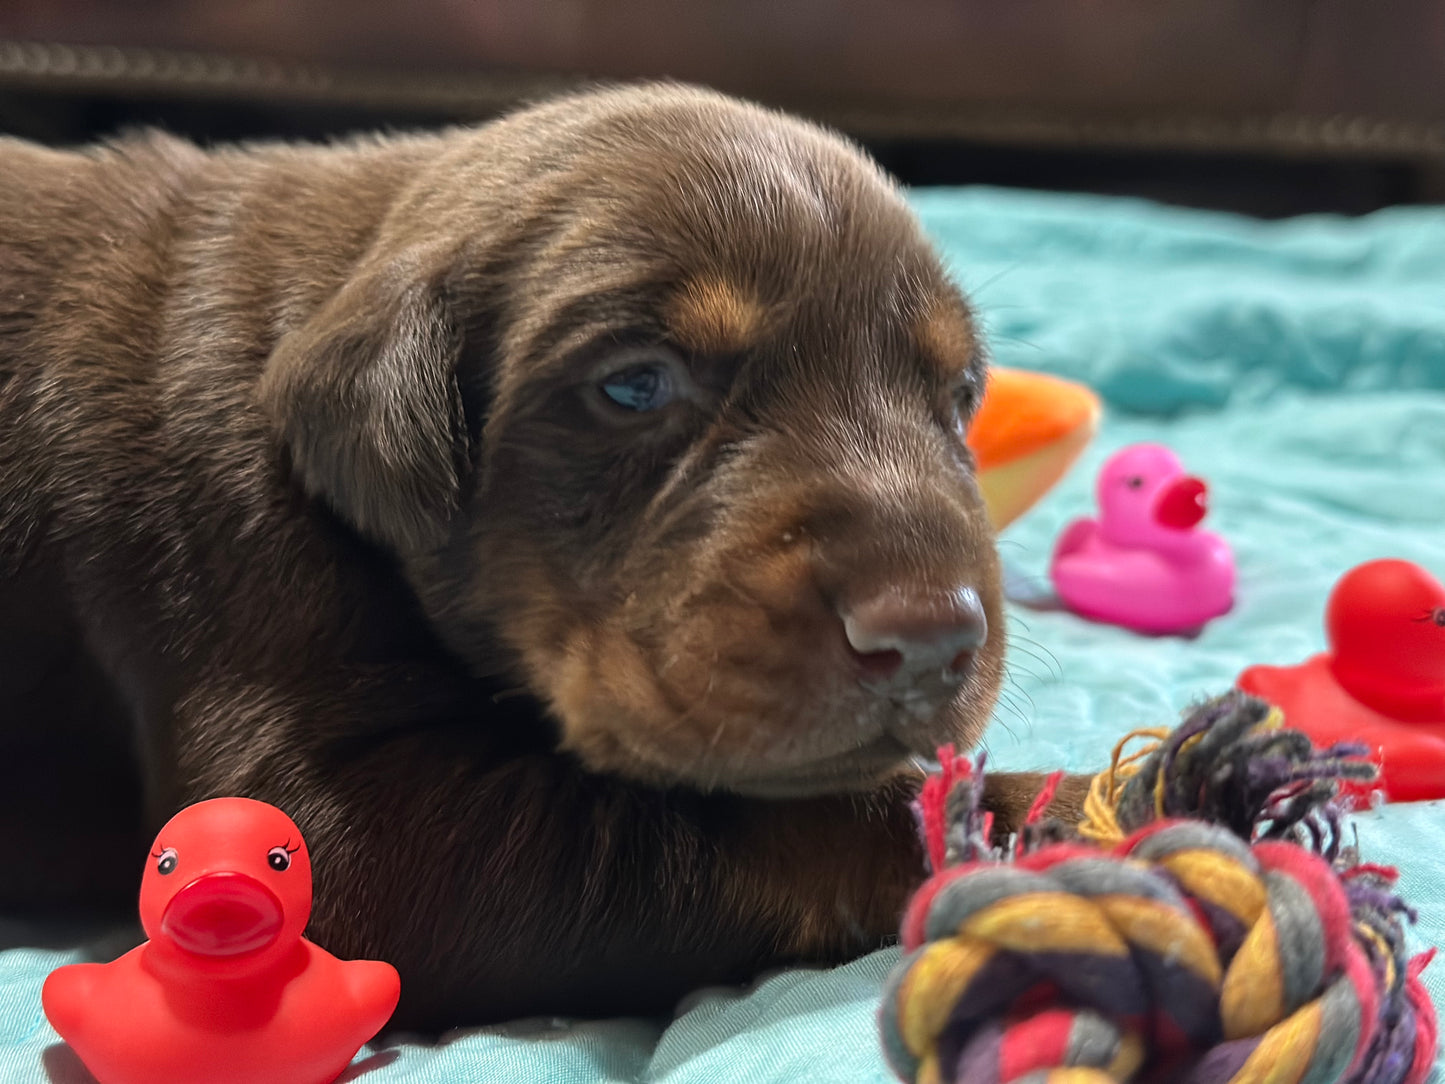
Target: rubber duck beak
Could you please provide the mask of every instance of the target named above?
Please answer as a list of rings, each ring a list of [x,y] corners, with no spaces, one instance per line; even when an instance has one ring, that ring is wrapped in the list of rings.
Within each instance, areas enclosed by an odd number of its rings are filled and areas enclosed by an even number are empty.
[[[275,894],[253,878],[237,872],[217,872],[203,875],[185,886],[167,904],[162,917],[161,932],[183,950],[207,957],[232,957],[264,948],[275,942],[283,925],[283,909]]]
[[[1208,490],[1206,484],[1200,479],[1189,475],[1175,480],[1159,493],[1154,505],[1153,514],[1156,521],[1166,527],[1179,530],[1191,529],[1203,520],[1208,510]]]

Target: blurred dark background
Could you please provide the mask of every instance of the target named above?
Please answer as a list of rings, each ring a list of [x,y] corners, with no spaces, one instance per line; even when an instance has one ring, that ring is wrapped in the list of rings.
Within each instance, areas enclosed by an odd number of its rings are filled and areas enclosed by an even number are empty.
[[[136,125],[157,125],[202,141],[304,137],[485,119],[514,104],[597,79],[669,77],[707,84],[830,122],[861,140],[907,183],[985,183],[1117,193],[1272,216],[1315,211],[1355,212],[1445,198],[1445,4],[1438,0],[591,0],[146,0],[0,0],[0,131],[58,144],[81,142]]]

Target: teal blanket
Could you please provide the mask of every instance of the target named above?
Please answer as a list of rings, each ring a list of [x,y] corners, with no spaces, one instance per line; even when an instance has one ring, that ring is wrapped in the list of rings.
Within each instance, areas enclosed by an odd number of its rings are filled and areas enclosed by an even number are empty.
[[[1395,210],[1359,220],[1312,218],[1273,224],[1119,200],[968,189],[918,191],[913,201],[984,317],[998,362],[1084,379],[1102,393],[1110,410],[1097,442],[1074,473],[1002,540],[1018,591],[1039,590],[1054,536],[1068,519],[1089,510],[1092,473],[1111,450],[1145,438],[1169,443],[1214,489],[1210,524],[1234,542],[1240,573],[1238,608],[1195,639],[1147,639],[1057,613],[1014,609],[1012,677],[986,744],[995,767],[1098,768],[1116,738],[1136,726],[1168,724],[1191,699],[1227,687],[1248,663],[1297,661],[1323,647],[1322,608],[1331,583],[1352,564],[1382,555],[1406,556],[1445,577],[1445,210]],[[621,1020],[578,1025],[539,1020],[362,1052],[358,1077],[378,1084],[457,1081],[796,1084],[807,1081],[865,1084],[890,1080],[877,1051],[873,1019],[882,979],[896,957],[885,951],[829,972],[793,971],[765,977],[751,990],[700,991],[669,1022]],[[1357,817],[1360,842],[1369,858],[1402,867],[1404,894],[1421,908],[1416,945],[1440,944],[1445,933],[1445,812],[1432,804],[1390,807]],[[19,948],[0,954],[0,1083],[85,1081],[43,1020],[37,994],[45,973],[72,953]],[[1445,1004],[1444,961],[1425,973],[1438,1003]]]

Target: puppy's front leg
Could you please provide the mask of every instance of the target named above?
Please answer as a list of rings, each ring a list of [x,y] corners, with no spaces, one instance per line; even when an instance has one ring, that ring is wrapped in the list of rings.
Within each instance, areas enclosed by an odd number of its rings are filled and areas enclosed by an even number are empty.
[[[495,722],[460,717],[357,735],[354,720],[379,703],[375,694],[351,702],[347,694],[364,683],[345,683],[326,694],[234,691],[188,702],[194,745],[186,801],[228,792],[268,800],[289,812],[305,832],[317,874],[311,937],[340,956],[387,959],[402,971],[403,992],[398,1025],[443,1028],[541,1013],[607,1014],[665,1011],[689,989],[720,982],[745,981],[764,968],[790,962],[838,962],[871,949],[895,934],[903,905],[925,873],[909,803],[914,789],[904,783],[871,795],[776,801],[643,788],[626,781],[585,772],[569,758],[522,745]]]
[[[697,986],[748,979],[767,966],[794,960],[837,960],[869,948],[896,926],[898,910],[921,867],[906,801],[855,799],[773,802],[650,788],[583,771],[575,762],[516,736],[496,718],[441,711],[431,719],[377,721],[388,691],[351,679],[290,691],[215,682],[183,704],[183,802],[232,793],[272,802],[296,819],[312,851],[317,890],[309,936],[341,957],[375,957],[397,965],[404,983],[398,1025],[439,1028],[538,1014],[659,1012]]]
[[[992,773],[987,775],[981,805],[994,815],[994,837],[998,839],[1020,830],[1028,812],[1044,788],[1048,777],[1042,773]],[[1047,810],[1048,815],[1070,825],[1075,825],[1082,819],[1084,802],[1093,778],[1088,775],[1067,774],[1061,779]]]
[[[867,796],[822,798],[803,801],[747,804],[745,827],[737,840],[737,883],[764,913],[783,915],[786,935],[780,945],[781,954],[811,961],[838,962],[876,947],[897,933],[904,906],[927,872],[911,804],[920,780],[907,779]],[[1048,778],[1040,773],[997,773],[987,776],[981,805],[994,814],[994,837],[1000,842],[1019,829]],[[1046,812],[1066,823],[1078,823],[1091,777],[1070,774],[1062,779]]]

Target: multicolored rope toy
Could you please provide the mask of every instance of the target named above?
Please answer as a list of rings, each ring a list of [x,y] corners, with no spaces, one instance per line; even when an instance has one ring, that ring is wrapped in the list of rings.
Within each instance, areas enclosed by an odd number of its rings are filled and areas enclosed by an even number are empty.
[[[912,899],[901,930],[906,955],[887,982],[880,1020],[885,1055],[897,1075],[913,1084],[1336,1084],[1422,1084],[1433,1063],[1437,1041],[1435,1013],[1418,975],[1434,953],[1406,961],[1402,921],[1415,915],[1394,893],[1395,870],[1360,862],[1354,848],[1343,844],[1341,815],[1332,803],[1340,780],[1369,780],[1373,771],[1353,745],[1317,750],[1264,702],[1234,691],[1197,709],[1174,732],[1143,732],[1156,743],[1128,758],[1122,741],[1110,769],[1095,779],[1081,826],[1066,826],[1044,819],[1052,788],[1041,796],[1008,852],[989,843],[989,816],[979,811],[982,767],[942,749],[940,772],[927,780],[917,806],[934,875]]]

